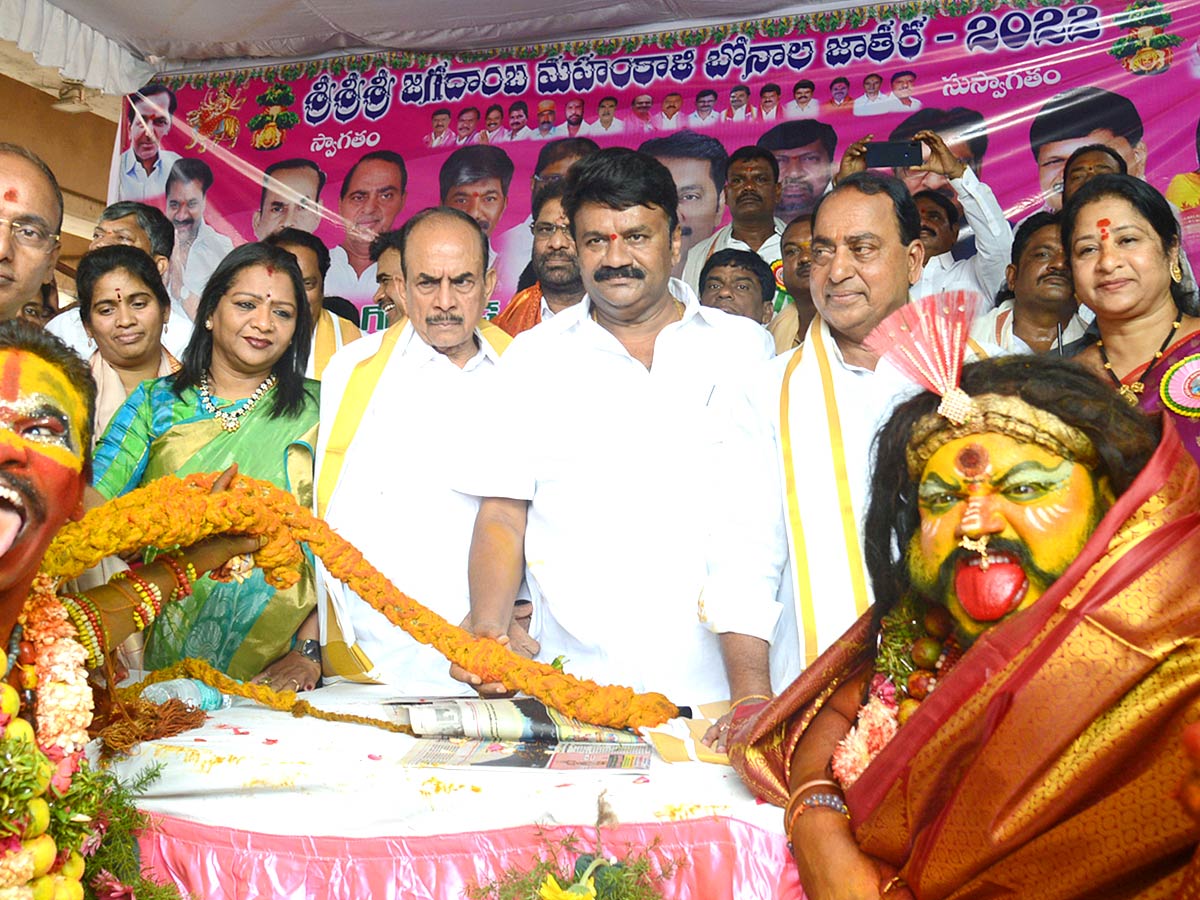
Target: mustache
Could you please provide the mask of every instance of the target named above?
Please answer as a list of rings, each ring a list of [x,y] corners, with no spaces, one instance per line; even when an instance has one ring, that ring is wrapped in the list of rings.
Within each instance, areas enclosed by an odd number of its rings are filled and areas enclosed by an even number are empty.
[[[631,264],[619,267],[609,267],[603,266],[595,270],[592,278],[597,282],[619,279],[638,279],[643,281],[646,277],[646,272]]]
[[[1028,548],[1024,543],[1006,539],[993,539],[988,542],[988,555],[1005,554],[1015,558],[1031,582],[1035,581],[1048,588],[1058,577],[1043,570],[1034,563]],[[947,597],[953,584],[954,576],[959,562],[979,557],[978,552],[961,548],[955,549],[940,566],[934,597]]]
[[[463,316],[452,313],[446,313],[434,316],[427,316],[425,321],[429,325],[454,324],[462,324],[466,321]]]
[[[30,479],[12,472],[0,473],[0,484],[16,492],[22,499],[24,505],[25,521],[43,521],[46,517],[46,500]]]

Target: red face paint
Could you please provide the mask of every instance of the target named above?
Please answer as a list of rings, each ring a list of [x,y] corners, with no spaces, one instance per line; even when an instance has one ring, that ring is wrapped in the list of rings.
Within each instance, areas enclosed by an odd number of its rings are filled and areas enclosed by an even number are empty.
[[[4,199],[9,202],[16,202],[19,198],[18,192],[14,188],[10,188],[4,192]]]
[[[1106,218],[1097,221],[1097,226],[1100,231],[1100,236],[1102,240],[1107,240],[1109,236],[1108,228],[1111,224],[1110,220]]]
[[[956,467],[965,475],[969,477],[978,477],[985,472],[989,464],[989,457],[986,449],[977,444],[969,444],[960,451],[956,458]]]

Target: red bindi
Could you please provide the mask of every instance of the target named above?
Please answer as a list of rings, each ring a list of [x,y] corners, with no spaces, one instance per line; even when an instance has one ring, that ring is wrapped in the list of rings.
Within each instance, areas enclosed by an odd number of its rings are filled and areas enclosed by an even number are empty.
[[[610,237],[610,241],[615,241],[618,239],[618,235],[614,233],[613,233],[608,237]]]
[[[14,202],[18,200],[19,196],[17,190],[13,188],[10,188],[4,192],[4,199],[9,202]]]
[[[982,474],[987,468],[989,464],[989,457],[986,449],[977,444],[970,444],[959,452],[956,458],[956,466],[963,474],[969,477],[976,477]]]
[[[1105,241],[1108,237],[1108,229],[1111,224],[1110,220],[1106,218],[1097,221],[1097,226],[1100,231],[1101,239]]]
[[[267,265],[266,269],[269,276],[273,276],[275,273],[274,267],[271,265]]]
[[[120,288],[116,288],[115,291],[116,299],[121,302],[122,297]]]

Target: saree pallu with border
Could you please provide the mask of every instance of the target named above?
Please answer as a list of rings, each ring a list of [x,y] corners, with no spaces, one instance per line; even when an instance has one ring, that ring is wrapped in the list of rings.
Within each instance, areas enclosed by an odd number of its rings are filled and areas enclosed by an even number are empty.
[[[853,830],[863,851],[896,867],[918,900],[982,898],[1187,897],[1200,829],[1173,796],[1189,767],[1179,738],[1184,727],[1200,717],[1200,473],[1166,418],[1162,443],[1148,465],[1103,519],[1078,558],[1035,605],[983,635],[846,793]],[[773,803],[787,802],[790,758],[807,725],[834,689],[874,659],[868,617],[864,617],[773,703],[739,726],[731,759],[748,786]]]
[[[237,431],[224,431],[221,422],[202,410],[194,388],[174,396],[169,378],[141,385],[115,417],[97,455],[96,488],[107,497],[116,496],[163,476],[222,471],[236,461],[240,474],[266,480],[291,492],[302,506],[312,507],[313,451],[318,413],[315,382],[309,382],[304,408],[298,416],[269,417],[271,395],[241,419]],[[203,576],[194,585],[191,597],[165,605],[147,636],[145,660],[149,669],[160,669],[188,656],[203,659],[234,678],[252,678],[291,647],[295,632],[316,604],[314,567],[310,558],[297,585],[284,591],[268,586],[259,568],[244,581],[224,583]]]
[[[1185,447],[1200,464],[1200,330],[1186,336],[1173,344],[1147,373],[1143,393],[1139,396],[1138,407],[1151,415],[1169,413]],[[1125,378],[1126,383],[1134,381],[1140,372],[1140,368]]]

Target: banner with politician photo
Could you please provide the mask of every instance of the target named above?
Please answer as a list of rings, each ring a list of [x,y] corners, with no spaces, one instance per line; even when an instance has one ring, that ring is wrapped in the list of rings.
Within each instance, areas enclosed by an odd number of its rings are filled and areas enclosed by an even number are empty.
[[[641,147],[670,167],[679,191],[683,254],[675,273],[698,270],[730,216],[725,180],[727,154],[748,143],[770,150],[779,164],[782,191],[774,212],[780,226],[810,210],[828,186],[846,147],[856,140],[908,141],[920,130],[934,130],[996,195],[1011,223],[1061,204],[1062,166],[1073,150],[1095,142],[1112,147],[1133,173],[1164,192],[1180,211],[1188,249],[1200,253],[1200,109],[1190,102],[1200,85],[1200,7],[1178,0],[1097,0],[1087,3],[998,5],[976,2],[922,4],[875,6],[636,36],[444,56],[389,52],[164,78],[129,96],[111,176],[110,199],[142,200],[163,208],[177,230],[168,288],[189,309],[215,265],[233,246],[289,226],[316,233],[331,250],[324,294],[348,301],[365,331],[387,326],[369,245],[427,205],[451,204],[475,218],[488,236],[499,277],[489,313],[495,315],[531,277],[531,195],[538,187],[560,179],[574,160],[601,146]],[[910,188],[951,192],[943,176],[897,167]]]

